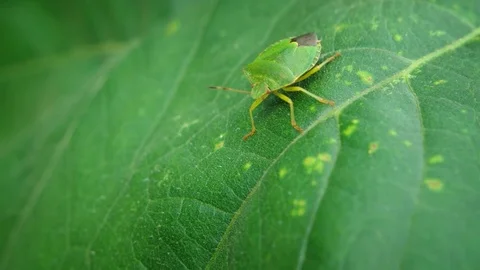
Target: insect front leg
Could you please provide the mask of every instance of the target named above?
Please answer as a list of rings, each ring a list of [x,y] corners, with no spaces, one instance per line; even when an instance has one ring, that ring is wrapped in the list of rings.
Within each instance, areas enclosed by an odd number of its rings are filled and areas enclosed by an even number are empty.
[[[246,134],[243,138],[243,140],[245,140],[247,139],[251,136],[255,134],[256,130],[254,122],[253,113],[254,109],[264,101],[268,96],[271,92],[267,92],[254,101],[251,105],[249,111],[251,121],[252,129],[250,133]]]
[[[336,51],[335,55],[331,56],[321,63],[315,66],[297,79],[295,82],[296,83],[302,81],[306,79],[317,72],[324,66],[328,63],[332,61],[336,58],[340,56],[340,53]]]
[[[302,92],[314,98],[318,101],[322,103],[334,106],[335,102],[318,96],[312,93],[301,87],[297,86],[289,86],[282,89],[285,91],[290,92]]]
[[[272,93],[281,99],[286,102],[290,105],[291,115],[290,113],[291,119],[291,124],[295,129],[301,133],[303,131],[297,124],[294,115],[294,111],[293,102],[290,98],[283,94],[279,93],[276,91],[275,91]]]

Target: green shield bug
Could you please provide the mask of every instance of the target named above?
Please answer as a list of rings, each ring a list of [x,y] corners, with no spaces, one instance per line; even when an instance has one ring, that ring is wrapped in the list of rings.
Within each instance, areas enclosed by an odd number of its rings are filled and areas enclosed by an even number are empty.
[[[249,110],[252,128],[251,132],[244,136],[244,141],[256,132],[253,116],[253,110],[271,94],[273,94],[289,104],[290,108],[291,124],[297,131],[302,132],[302,130],[295,121],[293,103],[289,97],[279,91],[280,90],[287,92],[302,92],[314,98],[319,102],[333,106],[334,102],[323,98],[316,95],[299,86],[294,86],[294,84],[304,80],[320,70],[323,66],[330,62],[340,55],[338,52],[321,63],[317,65],[321,52],[321,42],[317,38],[316,33],[308,33],[300,36],[283,39],[271,45],[258,55],[254,61],[246,66],[243,70],[244,74],[251,84],[252,88],[251,91],[241,90],[218,86],[209,87],[213,89],[232,91],[251,95],[254,100]]]

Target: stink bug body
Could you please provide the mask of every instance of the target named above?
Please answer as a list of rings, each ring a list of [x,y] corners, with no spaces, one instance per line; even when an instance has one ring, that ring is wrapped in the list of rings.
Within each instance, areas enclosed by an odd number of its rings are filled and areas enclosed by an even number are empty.
[[[271,45],[258,55],[254,61],[246,66],[243,70],[246,77],[250,82],[252,86],[251,91],[233,89],[228,87],[212,86],[209,88],[238,92],[251,95],[254,100],[249,110],[252,128],[251,132],[242,138],[245,140],[256,132],[253,116],[253,110],[271,94],[275,95],[289,104],[291,113],[291,123],[294,128],[300,132],[303,130],[297,125],[294,115],[293,103],[291,99],[280,91],[291,92],[302,92],[314,98],[318,101],[333,106],[334,102],[320,97],[299,86],[292,85],[304,80],[321,69],[325,65],[333,60],[341,54],[338,53],[317,65],[321,52],[321,43],[314,32],[295,37],[283,39]]]

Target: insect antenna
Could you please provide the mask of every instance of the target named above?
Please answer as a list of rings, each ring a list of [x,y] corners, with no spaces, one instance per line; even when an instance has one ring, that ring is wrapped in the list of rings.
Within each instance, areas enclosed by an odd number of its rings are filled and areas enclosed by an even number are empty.
[[[245,94],[250,95],[250,91],[234,89],[233,88],[217,86],[209,86],[209,88],[219,90],[229,91]]]

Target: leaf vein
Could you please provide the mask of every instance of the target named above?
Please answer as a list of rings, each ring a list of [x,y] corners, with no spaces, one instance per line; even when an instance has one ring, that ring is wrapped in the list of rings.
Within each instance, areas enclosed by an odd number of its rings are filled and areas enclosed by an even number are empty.
[[[422,173],[420,175],[421,178],[418,181],[419,185],[415,195],[413,199],[415,205],[418,205],[418,202],[421,191],[422,180],[425,176],[425,145],[424,141],[425,135],[425,128],[423,122],[423,118],[419,99],[412,87],[409,79],[407,76],[406,80],[407,88],[412,95],[414,96],[416,104],[416,110],[419,117],[418,118],[420,122],[421,137],[422,155],[422,160],[421,169]],[[402,264],[407,253],[408,243],[408,238],[405,243],[404,247],[401,253],[401,257],[398,263],[399,265],[398,267],[399,269],[403,268]],[[412,229],[413,220],[416,213],[416,209],[413,209],[409,219],[407,230],[409,232],[408,234],[409,236]]]
[[[172,199],[176,199],[185,200],[183,199],[191,200],[195,201],[203,205],[208,206],[211,208],[213,208],[215,210],[231,216],[233,213],[226,210],[220,208],[212,204],[197,198],[192,197],[180,196],[167,196],[169,197],[165,197],[152,199],[150,201],[154,202],[157,201]],[[149,212],[151,211],[146,211]]]
[[[159,235],[159,239],[162,240],[163,243],[165,243],[175,256],[178,260],[185,268],[185,269],[189,269],[180,257],[176,252],[174,248],[166,241],[161,237]],[[148,216],[150,220],[151,220],[154,225],[155,223],[155,222],[151,216]]]

